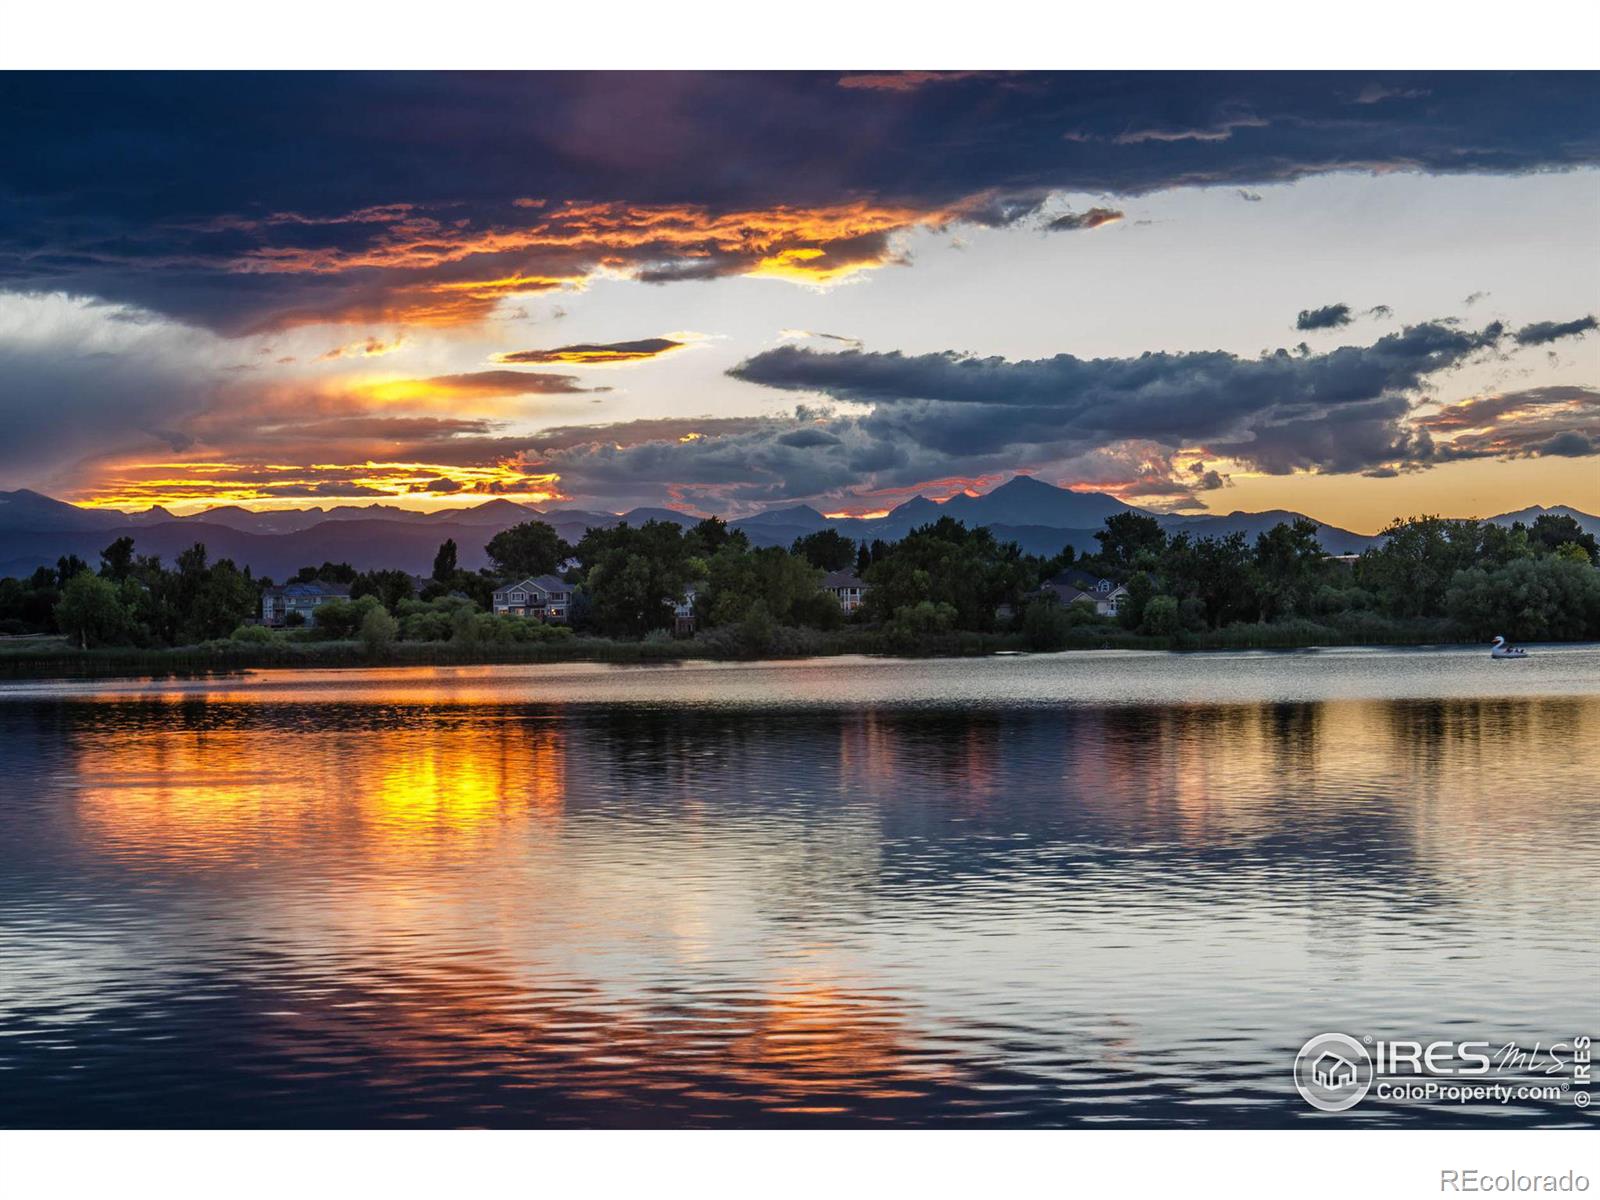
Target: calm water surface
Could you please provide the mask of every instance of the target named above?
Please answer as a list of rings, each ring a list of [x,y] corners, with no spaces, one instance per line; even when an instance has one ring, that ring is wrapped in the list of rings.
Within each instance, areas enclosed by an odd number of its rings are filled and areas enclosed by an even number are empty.
[[[1291,1088],[1293,1052],[1315,1032],[1546,1042],[1597,1030],[1600,824],[1600,648],[1556,647],[1508,664],[1475,650],[1169,655],[1103,653],[928,662],[835,659],[791,664],[531,667],[256,674],[219,681],[0,684],[0,1126],[556,1125],[1579,1124],[1591,1118],[1564,1104],[1469,1110],[1364,1104],[1338,1117],[1312,1112]]]

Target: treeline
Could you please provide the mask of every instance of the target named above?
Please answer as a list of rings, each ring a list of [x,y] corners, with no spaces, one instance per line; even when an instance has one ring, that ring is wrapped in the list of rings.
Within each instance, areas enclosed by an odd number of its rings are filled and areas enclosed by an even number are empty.
[[[103,551],[98,568],[71,556],[24,579],[0,580],[0,634],[61,632],[78,645],[160,648],[221,642],[263,645],[287,641],[359,641],[374,655],[397,641],[475,646],[590,638],[660,641],[672,638],[676,604],[692,591],[696,649],[717,656],[805,653],[843,644],[910,654],[1013,643],[1039,649],[1101,644],[1306,644],[1320,641],[1485,639],[1499,632],[1520,640],[1600,638],[1600,547],[1571,517],[1542,515],[1527,527],[1425,517],[1394,521],[1380,544],[1351,563],[1324,555],[1310,521],[1281,524],[1255,538],[1170,535],[1151,517],[1128,513],[1108,519],[1090,552],[1037,556],[945,517],[894,543],[858,544],[830,529],[801,538],[788,548],[754,546],[716,517],[686,528],[666,521],[591,530],[573,547],[540,521],[498,532],[487,544],[491,568],[461,570],[454,541],[443,543],[425,580],[397,570],[357,571],[347,563],[307,566],[288,582],[320,580],[349,586],[350,598],[319,607],[314,626],[276,631],[255,624],[266,580],[225,560],[210,562],[202,544],[180,554],[171,569],[120,537]],[[492,614],[491,592],[507,582],[560,573],[574,590],[566,626]],[[1060,599],[1042,586],[1069,565],[1126,584],[1127,596],[1115,616]],[[847,616],[822,584],[825,572],[852,569],[867,585],[863,607]]]
[[[1393,521],[1382,533],[1383,542],[1349,562],[1325,555],[1318,544],[1316,523],[1302,519],[1278,525],[1249,542],[1241,533],[1215,539],[1168,534],[1150,517],[1124,513],[1107,521],[1093,566],[1127,581],[1128,597],[1116,619],[1126,629],[1175,639],[1232,630],[1234,642],[1315,641],[1321,635],[1340,640],[1488,639],[1498,633],[1520,640],[1574,640],[1600,637],[1600,547],[1571,516],[1542,514],[1528,527],[1426,516]],[[1035,612],[1035,623],[1048,639],[1048,621]]]

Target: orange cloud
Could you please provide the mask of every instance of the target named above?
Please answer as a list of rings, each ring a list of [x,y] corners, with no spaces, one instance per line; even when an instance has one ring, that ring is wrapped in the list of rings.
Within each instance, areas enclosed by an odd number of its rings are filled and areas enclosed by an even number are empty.
[[[336,347],[318,356],[316,361],[330,361],[354,357],[376,357],[391,353],[400,348],[405,339],[402,334],[389,341],[385,341],[375,336],[356,342]]]
[[[931,84],[957,82],[968,79],[984,77],[993,73],[973,70],[955,71],[912,71],[846,74],[838,80],[838,86],[847,89],[886,91],[904,93],[916,91]]]
[[[564,374],[496,370],[414,379],[396,379],[365,384],[360,390],[366,396],[383,403],[423,403],[460,399],[584,393],[610,389],[581,387],[574,376]]]
[[[684,342],[668,338],[651,338],[625,342],[575,344],[551,349],[508,352],[496,355],[494,361],[502,363],[585,365],[589,366],[631,363],[656,358],[683,347]]]
[[[332,245],[324,236],[297,238],[293,213],[239,226],[271,237],[272,242],[218,264],[243,275],[299,275],[328,280],[303,307],[277,313],[268,324],[283,326],[328,321],[389,321],[428,325],[454,325],[482,320],[505,298],[581,285],[594,273],[608,271],[651,282],[750,274],[820,285],[899,260],[889,238],[909,229],[961,220],[985,201],[980,198],[936,208],[861,200],[815,207],[782,206],[719,213],[703,205],[633,205],[620,202],[574,202],[517,210],[519,222],[490,228],[423,215],[406,205],[387,206],[344,217],[354,236]]]
[[[412,497],[422,494],[443,495],[500,496],[536,503],[565,500],[557,473],[528,473],[512,462],[474,466],[420,462],[369,462],[351,465],[174,461],[131,465],[105,478],[93,493],[76,501],[85,507],[140,508],[152,505],[181,509],[198,505],[239,504],[253,507],[272,502],[319,500],[371,501]]]

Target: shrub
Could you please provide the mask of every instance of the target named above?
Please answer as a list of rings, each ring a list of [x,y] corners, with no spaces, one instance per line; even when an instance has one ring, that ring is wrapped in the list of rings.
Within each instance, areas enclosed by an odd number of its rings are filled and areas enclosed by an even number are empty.
[[[276,639],[272,630],[265,626],[252,624],[244,624],[236,628],[230,636],[230,640],[235,643],[254,645],[263,645],[273,643]]]
[[[1069,608],[1075,606],[1064,606],[1055,600],[1035,599],[1028,606],[1023,615],[1022,630],[1025,642],[1030,649],[1041,651],[1050,651],[1064,649],[1068,643],[1074,623]]]
[[[1178,601],[1170,595],[1160,594],[1151,597],[1145,606],[1140,631],[1146,634],[1156,636],[1170,636],[1176,634],[1181,627],[1181,621]]]
[[[369,655],[375,656],[386,652],[395,640],[398,633],[398,622],[380,605],[369,610],[362,620],[359,632],[360,639]]]

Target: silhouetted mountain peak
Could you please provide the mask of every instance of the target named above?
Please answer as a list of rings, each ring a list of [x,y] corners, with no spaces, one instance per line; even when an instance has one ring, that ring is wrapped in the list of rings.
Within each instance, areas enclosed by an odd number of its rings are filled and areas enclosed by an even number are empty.
[[[801,504],[779,509],[771,509],[739,519],[735,524],[740,526],[751,525],[780,525],[786,527],[820,528],[827,524],[827,518],[819,511],[809,505]]]
[[[892,509],[885,519],[892,520],[906,518],[936,520],[940,513],[941,505],[927,497],[920,494]]]

